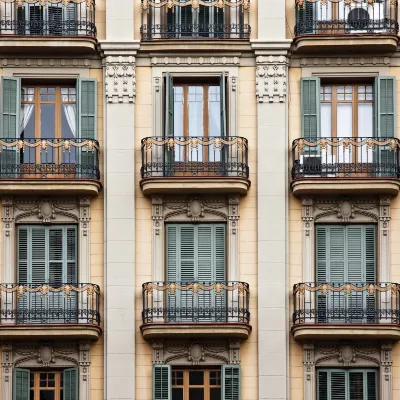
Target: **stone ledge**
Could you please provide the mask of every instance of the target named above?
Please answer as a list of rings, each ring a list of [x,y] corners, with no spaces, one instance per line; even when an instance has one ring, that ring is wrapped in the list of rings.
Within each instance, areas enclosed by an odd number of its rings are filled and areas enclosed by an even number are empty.
[[[244,323],[232,323],[228,322],[226,323],[156,323],[143,324],[140,328],[144,339],[148,340],[164,338],[201,338],[205,337],[222,338],[234,338],[243,340],[248,338],[252,329],[251,325]]]
[[[245,178],[225,177],[221,178],[213,177],[186,177],[178,178],[160,177],[158,178],[150,178],[142,179],[140,183],[144,195],[147,196],[155,194],[175,194],[194,193],[198,194],[205,193],[223,194],[234,193],[244,195],[246,195],[250,186],[250,181]]]

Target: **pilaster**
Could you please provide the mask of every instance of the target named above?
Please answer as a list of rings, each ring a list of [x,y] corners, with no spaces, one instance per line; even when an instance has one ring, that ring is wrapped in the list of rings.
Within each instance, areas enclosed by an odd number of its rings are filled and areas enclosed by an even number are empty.
[[[391,200],[390,196],[381,196],[379,199],[379,219],[378,228],[379,258],[379,270],[378,274],[380,282],[391,282],[390,271],[390,205]]]
[[[90,361],[91,363],[90,356],[90,343],[86,342],[80,342],[79,345],[79,399],[83,399],[90,400]]]
[[[392,400],[392,343],[385,343],[381,345],[381,357],[380,380],[380,390],[381,392],[379,398],[385,400]]]
[[[310,197],[303,197],[302,200],[302,221],[303,225],[302,229],[303,257],[303,282],[314,282],[314,259],[315,255],[314,250],[314,222],[313,199]]]
[[[79,283],[89,283],[91,275],[90,270],[90,197],[83,197],[79,199]]]
[[[1,276],[2,280],[2,283],[13,283],[15,279],[14,273],[15,257],[15,235],[14,212],[14,202],[12,197],[2,197],[2,212],[3,234],[2,259],[2,272]]]
[[[228,218],[229,222],[228,229],[229,229],[228,236],[228,249],[229,253],[228,257],[229,263],[228,271],[229,273],[228,280],[235,281],[240,280],[239,259],[239,221],[240,217],[239,212],[239,208],[240,196],[234,195],[236,196],[229,196],[228,201]]]
[[[1,393],[1,398],[4,400],[12,400],[12,382],[13,360],[13,351],[11,343],[2,343],[2,370]]]
[[[152,281],[162,281],[166,280],[164,276],[164,219],[162,207],[163,200],[162,196],[152,196],[152,219],[153,223],[152,234]]]
[[[304,400],[315,400],[316,377],[315,374],[315,364],[314,343],[308,343],[303,345],[303,355],[304,377]]]

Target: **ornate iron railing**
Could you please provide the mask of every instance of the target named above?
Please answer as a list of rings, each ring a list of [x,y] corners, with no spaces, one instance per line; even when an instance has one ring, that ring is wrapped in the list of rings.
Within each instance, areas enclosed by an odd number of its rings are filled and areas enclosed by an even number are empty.
[[[294,309],[293,316],[293,321],[294,325],[308,324],[400,324],[400,285],[393,283],[358,283],[301,283],[294,285],[293,292]]]
[[[0,0],[0,35],[35,36],[52,36],[83,37],[81,36],[96,38],[95,11],[95,0]]]
[[[221,281],[219,282],[147,282],[142,285],[143,308],[142,319],[144,324],[157,323],[249,323],[250,319],[249,304],[249,299],[250,293],[248,284],[243,282],[229,282]]]
[[[36,284],[17,283],[13,284],[0,284],[0,324],[85,324],[100,325],[100,289],[98,285],[92,284],[79,284],[75,283],[61,284]]]
[[[396,178],[400,177],[400,141],[395,138],[368,138],[358,137],[356,138],[330,138],[308,139],[297,139],[293,141],[292,150],[293,163],[292,176],[293,180],[304,178]]]
[[[178,39],[182,40],[191,39],[249,39],[251,31],[249,21],[250,0],[142,0],[142,16],[141,37],[143,41],[161,39]]]
[[[235,177],[248,178],[249,174],[248,159],[248,143],[247,139],[240,137],[149,137],[142,139],[141,143],[142,151],[142,165],[141,172],[142,178],[161,177],[189,177],[193,176],[202,177]]]
[[[295,36],[307,34],[342,35],[351,34],[374,34],[378,33],[397,34],[399,29],[398,20],[398,0],[296,0],[296,17]]]
[[[70,139],[3,139],[0,139],[0,179],[91,179],[100,180],[99,163],[99,145],[98,141],[90,139],[80,139],[76,138]]]

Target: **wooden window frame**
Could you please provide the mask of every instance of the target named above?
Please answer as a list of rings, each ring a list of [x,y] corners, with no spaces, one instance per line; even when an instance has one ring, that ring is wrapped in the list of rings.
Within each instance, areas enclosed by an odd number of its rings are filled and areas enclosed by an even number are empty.
[[[210,388],[222,389],[222,368],[196,369],[193,368],[189,369],[177,368],[173,368],[171,376],[171,389],[178,388],[183,389],[183,400],[189,400],[189,388],[199,388],[204,389],[204,400],[210,400]],[[204,372],[204,385],[189,385],[189,374],[194,371],[198,372],[200,371]],[[173,375],[175,371],[183,371],[183,385],[173,385]],[[215,371],[219,372],[219,385],[210,385],[210,371]]]
[[[54,400],[63,400],[60,392],[63,390],[63,386],[61,386],[61,382],[63,373],[63,371],[44,371],[40,370],[38,371],[34,370],[30,370],[30,374],[34,376],[34,386],[32,387],[30,382],[30,393],[33,389],[34,395],[34,400],[40,400],[40,391],[43,390],[49,390],[47,391],[53,390],[55,393]],[[40,374],[43,373],[47,374],[51,373],[55,373],[55,387],[40,387]]]

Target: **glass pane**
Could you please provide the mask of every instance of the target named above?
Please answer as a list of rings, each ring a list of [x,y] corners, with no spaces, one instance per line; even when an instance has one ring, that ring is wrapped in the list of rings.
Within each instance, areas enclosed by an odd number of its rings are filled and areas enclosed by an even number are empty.
[[[34,390],[30,390],[30,400],[34,400]]]
[[[189,136],[203,136],[203,87],[191,86],[189,89]]]
[[[358,132],[359,136],[366,137],[373,137],[373,103],[362,103],[358,105]],[[358,149],[358,162],[364,162],[373,162],[373,154],[372,150],[367,148],[367,146],[363,146]]]
[[[41,139],[55,139],[55,104],[41,104],[41,112],[40,116],[41,128]],[[50,145],[46,151],[40,151],[41,157],[41,163],[49,163],[54,162],[54,150]]]
[[[208,107],[209,113],[209,136],[221,136],[221,107],[220,90],[220,86],[213,86],[209,88],[209,103]]]
[[[55,400],[55,391],[53,390],[41,390],[40,393],[40,400]]]
[[[174,136],[186,136],[183,130],[184,118],[183,114],[184,104],[184,100],[183,87],[176,86],[172,89],[174,89],[174,109],[173,113],[174,123]],[[184,161],[184,156],[185,146],[175,146],[175,161]]]
[[[221,398],[221,388],[211,388],[210,391],[210,400],[220,400]]]
[[[175,400],[183,400],[183,388],[172,388],[172,399]]]
[[[20,127],[20,135],[21,139],[27,139],[29,143],[34,143],[35,133],[35,108],[34,104],[21,104]],[[35,149],[27,146],[21,152],[21,163],[35,163]]]
[[[62,116],[62,139],[72,139],[76,137],[76,104],[63,104],[61,112]],[[63,160],[61,161],[64,163],[76,163],[77,147],[71,146],[70,150],[62,153]]]
[[[331,137],[332,135],[332,129],[331,131],[332,123],[332,108],[331,104],[327,103],[322,103],[321,106],[321,137]]]
[[[352,137],[352,106],[351,102],[346,104],[337,104],[337,138]],[[351,160],[351,156],[353,149],[352,147],[343,148],[343,146],[339,146],[338,151],[338,162],[349,163]]]
[[[189,388],[189,400],[204,400],[204,388]],[[174,398],[173,400],[175,400]]]
[[[190,371],[189,374],[189,385],[203,385],[204,383],[204,371]]]

